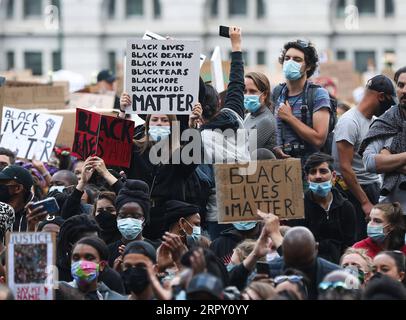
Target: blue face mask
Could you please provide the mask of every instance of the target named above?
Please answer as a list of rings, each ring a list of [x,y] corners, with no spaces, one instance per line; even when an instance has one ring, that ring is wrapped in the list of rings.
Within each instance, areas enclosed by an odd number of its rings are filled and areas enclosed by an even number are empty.
[[[259,96],[255,95],[245,95],[244,98],[244,106],[247,111],[251,113],[256,112],[261,106],[259,98]]]
[[[302,66],[303,65],[299,63],[292,60],[288,60],[290,61],[285,61],[283,65],[283,71],[286,79],[289,80],[297,80],[301,78],[302,76],[302,74],[300,70]]]
[[[233,223],[233,225],[237,230],[241,231],[245,231],[253,229],[256,226],[257,222],[253,221],[255,222],[243,222]]]
[[[124,238],[128,240],[134,240],[141,232],[143,228],[142,223],[143,225],[143,220],[131,218],[127,218],[123,219],[118,219],[117,221],[117,225],[118,229]]]
[[[328,181],[320,183],[310,182],[309,183],[309,190],[310,190],[315,194],[323,198],[327,197],[332,188],[332,183],[331,181]]]
[[[152,140],[155,141],[159,141],[166,138],[170,135],[171,131],[170,126],[151,126],[149,129],[148,133]]]
[[[368,223],[367,228],[367,235],[374,241],[378,243],[383,243],[387,235],[384,232],[384,227],[387,227],[385,226],[380,225],[376,226],[370,226]]]
[[[192,227],[192,231],[193,229],[191,236],[196,243],[200,238],[201,236],[201,227],[199,226],[194,226],[189,223],[189,220],[188,222],[185,218],[185,220],[190,227]]]

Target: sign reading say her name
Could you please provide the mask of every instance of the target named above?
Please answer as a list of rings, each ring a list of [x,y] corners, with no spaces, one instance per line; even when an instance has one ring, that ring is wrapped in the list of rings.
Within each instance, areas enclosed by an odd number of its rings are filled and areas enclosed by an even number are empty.
[[[106,165],[129,167],[131,158],[132,147],[134,132],[134,122],[129,120],[122,119],[111,116],[103,115],[86,110],[77,108],[76,111],[76,121],[75,136],[72,151],[78,155],[83,160],[90,156],[95,155],[103,159]]]
[[[200,44],[198,41],[180,41],[174,40],[160,41],[138,40],[130,40],[127,42],[126,85],[127,92],[129,92],[132,100],[132,106],[128,107],[126,113],[147,114],[152,114],[156,113],[165,114],[190,114],[194,104],[198,103],[199,75],[199,66]]]
[[[46,114],[28,110],[22,110],[8,107],[4,107],[2,114],[1,132],[2,136],[0,146],[15,151],[18,157],[30,160],[34,158],[44,162],[48,162],[50,157],[62,123],[63,117]]]
[[[225,223],[241,221],[252,221],[261,219],[256,213],[258,209],[264,212],[270,212],[275,214],[281,219],[299,219],[304,217],[303,188],[301,174],[301,164],[300,159],[288,159],[284,160],[268,160],[258,161],[255,173],[247,175],[243,174],[245,165],[237,164],[215,164],[216,193],[218,212],[218,222]]]
[[[7,236],[7,284],[14,294],[16,300],[53,300],[54,296],[54,288],[58,279],[57,269],[55,265],[55,237],[50,233],[43,232],[27,233],[12,233]]]

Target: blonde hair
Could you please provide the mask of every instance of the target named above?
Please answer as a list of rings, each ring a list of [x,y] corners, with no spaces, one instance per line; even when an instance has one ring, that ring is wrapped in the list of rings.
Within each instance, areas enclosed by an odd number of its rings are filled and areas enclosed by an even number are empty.
[[[277,293],[274,287],[269,283],[257,281],[254,281],[249,284],[245,290],[250,289],[254,291],[260,298],[262,300],[270,300],[276,297]]]
[[[372,258],[368,256],[367,251],[366,249],[358,248],[351,248],[351,247],[347,249],[341,257],[340,260],[340,266],[345,256],[352,254],[354,254],[359,255],[367,264],[369,273],[371,270],[372,272],[373,263]]]

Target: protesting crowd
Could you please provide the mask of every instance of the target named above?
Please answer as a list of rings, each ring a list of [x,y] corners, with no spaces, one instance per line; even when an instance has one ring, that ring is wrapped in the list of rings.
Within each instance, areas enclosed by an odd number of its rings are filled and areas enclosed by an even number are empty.
[[[349,300],[406,299],[405,259],[406,249],[406,67],[399,69],[392,80],[380,74],[368,80],[360,103],[351,108],[342,105],[332,93],[311,81],[320,61],[314,43],[302,40],[287,42],[282,49],[279,62],[283,68],[284,82],[272,89],[267,75],[257,72],[244,73],[242,31],[237,27],[230,27],[231,64],[227,91],[221,93],[200,78],[197,102],[189,114],[143,114],[145,123],[134,128],[128,167],[106,165],[106,159],[94,153],[83,157],[66,146],[55,146],[48,161],[20,159],[9,149],[0,146],[0,299],[19,299],[13,284],[45,282],[52,278],[53,300]],[[296,219],[280,214],[276,206],[255,208],[250,219],[243,215],[232,220],[220,219],[219,176],[216,172],[218,163],[260,162],[281,163],[289,162],[297,158],[301,169],[294,182],[302,193],[297,195],[304,203]],[[173,133],[190,130],[201,138],[201,159],[216,159],[210,163],[185,161],[182,155],[188,144]],[[17,237],[24,232],[47,232],[53,235],[55,246],[55,265],[50,276],[49,267],[44,261],[52,252],[38,240]],[[115,102],[119,119],[127,119],[126,112],[134,103],[132,94],[124,92]],[[215,143],[224,131],[237,133],[244,129],[250,132],[247,144],[236,143],[237,138]],[[11,245],[14,250],[13,264],[6,263],[6,252]],[[99,81],[111,84],[116,79],[103,72]],[[10,268],[14,268],[14,278],[9,280]]]

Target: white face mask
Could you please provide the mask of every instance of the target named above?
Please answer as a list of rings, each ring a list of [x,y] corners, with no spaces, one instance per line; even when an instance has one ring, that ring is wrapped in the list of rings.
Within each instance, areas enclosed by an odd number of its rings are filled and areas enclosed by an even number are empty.
[[[59,191],[57,192],[63,193],[63,191],[64,191],[66,187],[64,186],[51,186],[48,191],[48,193],[50,193],[54,191]]]

